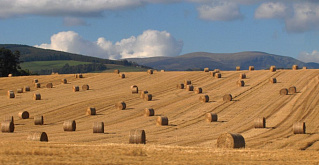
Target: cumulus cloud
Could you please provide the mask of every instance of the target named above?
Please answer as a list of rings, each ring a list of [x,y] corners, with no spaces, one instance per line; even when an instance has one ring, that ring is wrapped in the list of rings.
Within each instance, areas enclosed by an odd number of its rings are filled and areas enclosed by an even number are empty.
[[[179,55],[182,49],[183,45],[183,41],[178,41],[169,33],[165,31],[147,30],[140,35],[136,37],[135,36],[119,41],[114,44],[103,37],[99,38],[94,42],[89,41],[81,37],[78,33],[71,31],[60,32],[56,34],[52,35],[50,44],[34,45],[37,47],[48,49],[51,49],[68,52],[88,55],[103,58],[117,59],[124,58],[139,58],[161,56],[175,56]]]
[[[314,62],[319,63],[319,51],[315,50],[311,53],[305,52],[301,52],[298,57],[298,59],[304,62]]]
[[[236,3],[231,2],[227,1],[216,1],[211,3],[202,5],[199,7],[197,9],[199,13],[199,16],[201,19],[213,21],[229,21],[239,19],[243,17],[243,16],[240,12],[240,10],[238,4]]]
[[[255,14],[255,18],[259,19],[266,18],[266,19],[273,18],[282,18],[286,17],[288,13],[288,9],[286,5],[284,3],[278,2],[268,2],[260,5],[256,10]]]

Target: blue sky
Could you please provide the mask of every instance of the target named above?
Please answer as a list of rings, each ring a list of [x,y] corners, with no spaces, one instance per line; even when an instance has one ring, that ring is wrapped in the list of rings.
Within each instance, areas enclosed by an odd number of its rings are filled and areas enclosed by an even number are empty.
[[[308,62],[319,62],[319,1],[311,0],[296,1],[282,0],[273,1],[263,0],[116,0],[61,0],[57,1],[43,0],[39,1],[33,0],[0,0],[1,4],[0,9],[0,44],[23,44],[45,48],[89,55],[104,58],[118,59],[136,57],[175,56],[200,51],[216,53],[230,53],[244,51],[260,51],[279,55],[290,56]]]

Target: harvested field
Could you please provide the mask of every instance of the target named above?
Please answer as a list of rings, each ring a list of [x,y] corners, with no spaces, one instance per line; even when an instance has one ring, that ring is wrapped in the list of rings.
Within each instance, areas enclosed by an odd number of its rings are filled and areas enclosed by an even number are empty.
[[[95,164],[138,164],[142,161],[146,164],[161,164],[165,163],[188,164],[221,164],[225,163],[256,164],[300,163],[309,164],[319,163],[319,109],[319,70],[308,69],[306,70],[278,70],[274,73],[267,70],[257,70],[250,72],[246,70],[236,71],[221,71],[223,76],[219,79],[212,79],[206,72],[168,72],[164,74],[156,72],[150,77],[144,72],[136,73],[128,72],[126,79],[120,79],[115,73],[98,73],[84,74],[83,79],[77,79],[72,75],[56,75],[1,78],[0,84],[1,88],[0,94],[1,106],[0,117],[14,116],[15,129],[13,133],[1,133],[1,139],[0,163],[5,164],[19,161],[22,164],[32,164],[52,161],[53,164],[88,164],[84,162]],[[237,133],[242,135],[245,139],[245,149],[217,149],[217,137],[226,132]],[[199,86],[206,90],[204,94],[209,96],[209,102],[204,104],[198,101],[199,95],[185,90],[176,89],[176,83],[182,81],[189,78],[194,86]],[[142,129],[146,132],[146,145],[128,145],[129,130]],[[129,87],[135,83],[140,89],[150,91],[155,98],[151,101],[146,102],[137,95],[132,95]],[[49,143],[27,141],[27,137],[30,132],[46,132],[49,138]],[[7,99],[7,91],[24,86],[31,86],[31,92],[19,93],[12,99]],[[307,122],[307,129],[306,134],[293,134],[293,125],[297,122]],[[96,121],[103,121],[105,125],[105,134],[92,134],[92,124]],[[64,132],[62,126],[65,120],[76,120],[76,132]],[[254,119],[261,116],[267,118],[267,124],[265,129],[254,129]],[[35,88],[32,82],[35,78],[44,84],[51,82],[55,85],[53,89]],[[90,84],[90,90],[83,92],[72,92],[71,87],[78,84]],[[238,79],[238,73],[244,73],[249,77],[245,81],[245,86],[238,88],[235,84]],[[170,124],[166,126],[156,126],[155,122],[158,116],[167,116]],[[205,114],[212,113],[218,114],[218,121],[208,124],[204,119]],[[295,94],[280,95],[280,89],[295,86],[298,90]],[[83,112],[88,105],[98,109],[97,115],[88,116]],[[144,110],[147,106],[156,109],[156,116],[144,117]],[[128,107],[123,111],[114,108],[114,103],[124,100]],[[45,125],[34,125],[34,116],[45,116]],[[27,111],[31,114],[29,119],[20,119],[17,114],[21,111]],[[40,93],[44,96],[42,100],[32,101],[32,93]],[[232,93],[233,101],[227,103],[223,101],[223,95]],[[275,77],[281,82],[274,84],[268,83],[271,77]],[[60,84],[63,78],[68,79],[68,84]],[[94,155],[87,155],[93,151]]]

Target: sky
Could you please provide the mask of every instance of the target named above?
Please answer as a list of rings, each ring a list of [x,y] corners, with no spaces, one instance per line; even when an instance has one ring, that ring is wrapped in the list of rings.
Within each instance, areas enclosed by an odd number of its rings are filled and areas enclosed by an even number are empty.
[[[160,56],[176,56],[194,52],[231,53],[246,51],[259,51],[278,55],[289,56],[305,62],[319,62],[319,0],[193,0],[53,0],[0,0],[0,44],[23,44],[43,48],[69,52],[110,59],[137,58]]]

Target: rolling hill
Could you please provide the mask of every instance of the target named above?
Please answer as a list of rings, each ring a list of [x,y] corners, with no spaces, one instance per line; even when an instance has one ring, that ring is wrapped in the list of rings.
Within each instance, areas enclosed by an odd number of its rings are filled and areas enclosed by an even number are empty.
[[[174,57],[162,57],[140,58],[130,58],[126,60],[132,61],[142,65],[150,66],[156,69],[173,70],[179,71],[186,70],[201,70],[206,67],[213,69],[217,68],[223,70],[235,70],[236,65],[246,69],[252,64],[256,69],[266,69],[273,65],[274,65],[278,68],[291,68],[291,66],[295,64],[301,67],[306,66],[313,69],[319,68],[319,64],[315,63],[305,63],[301,61],[295,59],[291,57],[275,55],[261,52],[250,52],[228,53],[214,53],[200,52],[196,52]]]

